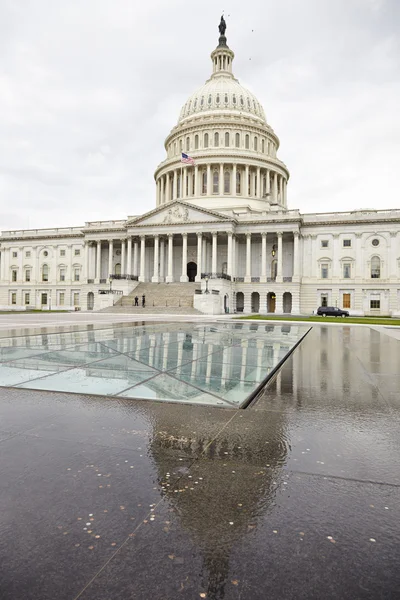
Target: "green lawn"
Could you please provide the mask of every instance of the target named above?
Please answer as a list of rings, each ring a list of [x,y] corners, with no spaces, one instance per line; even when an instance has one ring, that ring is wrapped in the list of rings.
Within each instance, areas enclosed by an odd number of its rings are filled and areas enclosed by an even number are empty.
[[[398,319],[387,317],[345,317],[347,318],[335,317],[309,316],[310,317],[298,316],[280,316],[258,315],[237,317],[244,320],[248,320],[285,321],[303,321],[305,322],[330,323],[349,324],[347,323],[366,324],[400,326],[400,319]]]

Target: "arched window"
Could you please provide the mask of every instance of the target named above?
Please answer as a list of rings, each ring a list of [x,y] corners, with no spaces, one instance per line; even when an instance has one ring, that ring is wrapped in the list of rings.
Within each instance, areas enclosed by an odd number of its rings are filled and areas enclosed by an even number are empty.
[[[219,175],[218,170],[215,170],[213,173],[213,194],[218,194],[219,192]]]
[[[266,140],[262,139],[261,147],[262,153],[265,153],[265,141]]]
[[[47,264],[43,264],[42,269],[42,280],[43,282],[47,282],[49,279],[49,268]]]
[[[226,132],[225,135],[225,147],[229,147],[230,143],[229,134],[229,132]]]
[[[183,150],[183,141],[181,138],[179,143],[180,145],[180,152],[184,151]]]
[[[174,143],[174,148],[173,150],[175,156],[177,152],[177,145],[175,141]]]
[[[208,104],[211,105],[212,101],[212,97],[210,93],[208,99]]]
[[[202,176],[202,194],[206,194],[207,192],[207,171],[203,171]]]
[[[239,148],[240,146],[240,134],[238,133],[236,133],[235,138],[235,144],[236,148]]]
[[[254,139],[254,150],[257,151],[258,151],[258,139],[256,136]]]
[[[245,139],[245,148],[248,149],[249,149],[249,134],[246,134]]]
[[[196,133],[195,138],[195,149],[198,149],[199,147],[199,137]]]
[[[221,95],[217,94],[216,99],[216,104],[219,105],[220,101],[220,96]]]
[[[234,93],[232,99],[233,100],[233,104],[236,105],[236,96]]]
[[[188,152],[190,149],[190,139],[188,136],[186,139],[186,151]]]
[[[225,171],[224,176],[224,192],[225,194],[229,194],[230,193],[231,181],[231,175],[230,171]]]
[[[204,148],[208,148],[209,144],[209,137],[208,133],[205,133],[204,136]]]
[[[180,198],[181,196],[181,178],[180,173],[177,177],[177,198]]]
[[[381,274],[381,261],[379,257],[374,255],[371,259],[371,278],[380,278]]]
[[[236,177],[236,194],[241,194],[241,173],[238,171],[237,170]]]
[[[219,146],[219,133],[217,132],[215,132],[214,137],[214,146],[217,147]]]

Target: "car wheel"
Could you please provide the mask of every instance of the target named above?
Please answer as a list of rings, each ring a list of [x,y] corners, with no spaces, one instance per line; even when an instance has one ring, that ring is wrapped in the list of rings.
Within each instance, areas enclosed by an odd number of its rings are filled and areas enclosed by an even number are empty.
[[[326,317],[326,313],[322,313],[322,316],[325,317]]]
[[[347,316],[344,314],[341,315],[343,319],[344,318]]]

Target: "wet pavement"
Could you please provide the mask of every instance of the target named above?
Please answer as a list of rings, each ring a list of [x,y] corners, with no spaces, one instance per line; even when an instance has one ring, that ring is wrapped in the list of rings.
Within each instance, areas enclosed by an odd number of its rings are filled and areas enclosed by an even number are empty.
[[[315,326],[255,401],[245,410],[6,388],[0,389],[0,598],[32,600],[209,599],[393,599],[399,597],[400,477],[399,459],[400,441],[400,341],[372,328],[347,326]]]

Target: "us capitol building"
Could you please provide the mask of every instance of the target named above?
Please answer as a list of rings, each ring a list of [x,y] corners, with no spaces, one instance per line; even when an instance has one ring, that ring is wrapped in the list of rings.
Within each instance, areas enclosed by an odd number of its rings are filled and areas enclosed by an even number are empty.
[[[147,213],[122,220],[88,222],[81,227],[3,231],[0,240],[0,309],[65,309],[96,310],[119,304],[145,292],[148,305],[153,297],[161,302],[168,289],[181,287],[180,295],[190,297],[192,306],[205,313],[237,312],[250,313],[310,313],[320,305],[344,307],[352,314],[400,315],[400,210],[361,210],[341,212],[303,214],[287,205],[289,170],[278,157],[279,138],[267,122],[262,105],[233,75],[234,52],[227,45],[225,20],[221,18],[219,45],[211,54],[212,70],[210,78],[184,104],[178,121],[165,140],[166,158],[155,170],[156,208]],[[189,164],[181,164],[182,153],[189,155]]]

